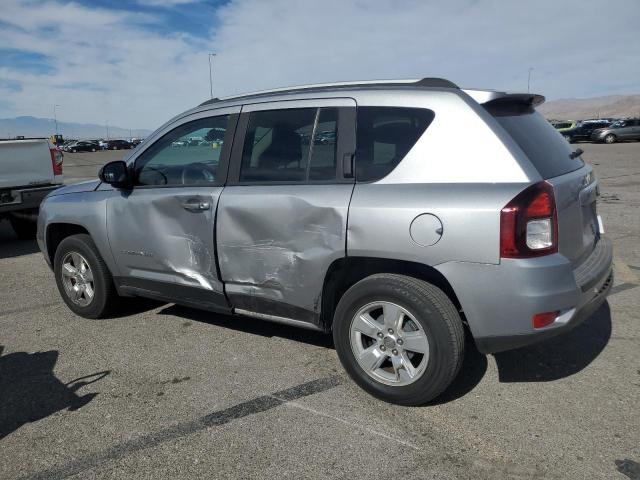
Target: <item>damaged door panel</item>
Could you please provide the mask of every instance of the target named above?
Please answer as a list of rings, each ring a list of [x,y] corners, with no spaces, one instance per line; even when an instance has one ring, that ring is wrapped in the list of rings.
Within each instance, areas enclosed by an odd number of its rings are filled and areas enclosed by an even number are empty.
[[[220,200],[217,229],[220,268],[227,294],[234,307],[252,312],[261,312],[292,319],[314,322],[319,311],[325,272],[333,261],[345,256],[347,213],[353,184],[337,185],[238,186],[226,187]]]
[[[355,100],[347,98],[275,102],[244,106],[239,120],[230,162],[229,179],[220,199],[216,226],[218,255],[221,275],[227,296],[236,312],[296,324],[318,325],[324,277],[331,263],[346,256],[347,215],[354,184],[352,176],[343,172],[343,159],[352,160],[355,149]]]
[[[110,199],[107,216],[109,239],[113,253],[127,285],[145,289],[162,288],[161,284],[178,285],[202,289],[211,292],[211,300],[224,295],[222,285],[217,276],[215,257],[214,229],[215,211],[222,187],[185,187],[178,189],[142,189]]]
[[[107,229],[110,245],[121,275],[115,279],[121,291],[164,299],[179,303],[217,310],[229,311],[222,284],[218,276],[214,237],[216,209],[225,182],[231,145],[240,106],[185,118],[171,126],[136,158],[132,170],[133,188],[121,190],[119,195],[110,198],[107,207]]]

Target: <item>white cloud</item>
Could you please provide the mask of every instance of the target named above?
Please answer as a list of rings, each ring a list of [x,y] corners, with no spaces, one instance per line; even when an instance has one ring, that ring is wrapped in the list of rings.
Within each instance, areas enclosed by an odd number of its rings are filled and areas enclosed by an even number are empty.
[[[0,20],[16,27],[0,27],[0,46],[39,52],[49,57],[57,71],[44,76],[0,68],[0,78],[22,83],[22,92],[0,90],[0,97],[14,106],[0,110],[0,116],[23,114],[51,117],[53,103],[60,104],[59,117],[65,120],[116,124],[126,127],[155,127],[177,113],[205,100],[209,94],[208,52],[218,52],[214,60],[214,95],[220,96],[245,91],[303,83],[359,79],[443,76],[463,86],[526,90],[527,70],[533,66],[532,89],[551,98],[590,96],[618,93],[637,93],[640,64],[638,60],[636,19],[640,17],[640,1],[621,0],[603,16],[602,2],[575,0],[564,2],[540,1],[530,4],[494,0],[443,2],[372,0],[333,0],[292,2],[288,0],[236,0],[218,9],[219,18],[210,18],[214,33],[205,39],[179,33],[168,35],[144,25],[161,22],[160,17],[47,1],[32,7],[16,0],[3,1]],[[197,4],[174,8],[198,9]],[[169,0],[174,4],[185,0]]]
[[[137,3],[143,5],[153,6],[160,7],[172,7],[178,5],[183,5],[197,2],[199,0],[138,0]]]

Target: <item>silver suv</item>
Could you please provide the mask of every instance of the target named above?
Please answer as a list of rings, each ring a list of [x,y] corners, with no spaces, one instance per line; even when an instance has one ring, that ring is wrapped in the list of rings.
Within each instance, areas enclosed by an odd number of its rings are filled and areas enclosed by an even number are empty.
[[[272,321],[332,333],[337,353],[348,374],[364,389],[385,400],[406,405],[422,404],[441,394],[459,373],[467,334],[481,352],[490,353],[520,347],[563,332],[590,315],[604,301],[612,282],[612,246],[596,213],[597,182],[591,168],[534,108],[545,99],[537,95],[461,89],[444,79],[424,79],[416,81],[374,82],[307,86],[211,100],[168,121],[124,160],[105,164],[99,180],[70,186],[51,193],[40,209],[38,243],[53,271],[61,296],[72,311],[86,318],[101,318],[125,296],[149,297],[221,313]]]
[[[621,120],[618,120],[607,127],[594,130],[591,135],[591,140],[595,142],[603,142],[609,144],[627,140],[640,140],[640,119],[625,119]]]

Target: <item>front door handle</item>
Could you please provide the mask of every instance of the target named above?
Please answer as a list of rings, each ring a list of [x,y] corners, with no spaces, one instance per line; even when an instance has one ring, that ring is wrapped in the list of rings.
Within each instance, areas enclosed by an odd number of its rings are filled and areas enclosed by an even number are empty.
[[[192,199],[182,203],[182,207],[186,210],[194,212],[203,211],[209,210],[211,206],[209,202],[196,199]]]

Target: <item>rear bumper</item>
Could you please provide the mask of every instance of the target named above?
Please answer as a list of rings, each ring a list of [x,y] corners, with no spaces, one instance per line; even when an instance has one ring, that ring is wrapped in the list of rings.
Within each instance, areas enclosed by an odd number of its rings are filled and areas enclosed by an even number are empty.
[[[61,185],[49,185],[44,187],[30,188],[24,188],[10,189],[10,195],[13,200],[7,203],[0,203],[0,214],[10,213],[11,212],[18,212],[22,210],[26,210],[37,209],[45,197],[51,192],[63,186]],[[9,192],[5,190],[4,192]]]
[[[511,335],[488,337],[475,338],[476,345],[479,351],[486,354],[515,349],[536,343],[559,335],[571,330],[579,325],[593,314],[604,302],[613,284],[614,277],[612,269],[609,274],[598,288],[592,299],[585,305],[571,315],[568,321],[554,327],[540,330],[532,333],[520,335]]]
[[[611,241],[607,237],[602,237],[588,258],[575,270],[567,259],[560,254],[525,260],[503,259],[499,265],[448,263],[436,267],[450,282],[461,304],[478,349],[483,353],[495,353],[524,346],[558,335],[571,329],[590,316],[604,302],[613,282],[612,264],[613,250]],[[559,315],[551,325],[540,329],[533,329],[532,319],[537,313],[560,311]]]

